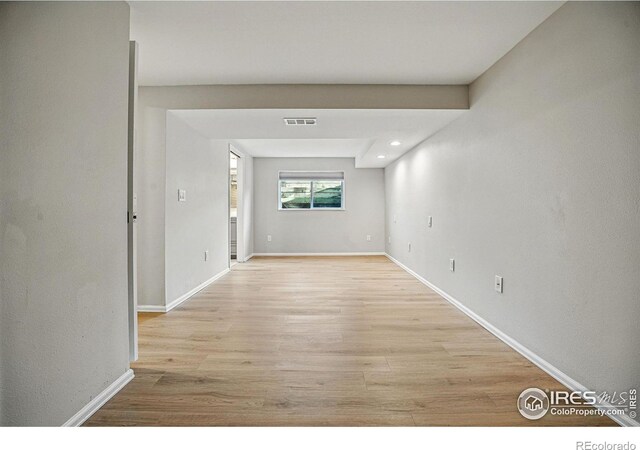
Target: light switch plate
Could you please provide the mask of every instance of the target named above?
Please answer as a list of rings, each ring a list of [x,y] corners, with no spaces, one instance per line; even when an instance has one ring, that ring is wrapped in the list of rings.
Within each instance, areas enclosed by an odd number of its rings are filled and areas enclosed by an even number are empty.
[[[186,200],[186,190],[179,189],[178,192],[178,201],[181,202],[185,202]]]
[[[455,259],[449,259],[450,263],[449,265],[450,271],[454,272],[455,270]]]
[[[501,277],[496,275],[495,278],[495,288],[496,292],[501,293],[503,293],[503,278]]]
[[[428,227],[431,228],[432,226],[432,216],[428,216]]]

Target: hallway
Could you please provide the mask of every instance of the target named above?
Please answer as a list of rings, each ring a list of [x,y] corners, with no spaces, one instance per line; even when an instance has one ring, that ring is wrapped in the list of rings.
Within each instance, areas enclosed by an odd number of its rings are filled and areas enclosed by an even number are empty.
[[[330,426],[385,425],[394,426],[533,425],[614,425],[607,418],[548,415],[539,421],[527,421],[516,410],[516,399],[524,388],[563,389],[560,384],[382,255],[357,257],[256,257],[243,264],[236,264],[231,272],[168,314],[141,314],[139,331],[140,359],[133,366],[136,378],[85,423],[90,426],[109,425],[176,425],[209,426],[215,425]]]

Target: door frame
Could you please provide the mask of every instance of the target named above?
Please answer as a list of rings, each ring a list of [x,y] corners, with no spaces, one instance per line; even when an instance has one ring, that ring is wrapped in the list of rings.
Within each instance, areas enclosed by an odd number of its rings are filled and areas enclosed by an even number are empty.
[[[244,236],[241,232],[244,224],[244,213],[243,209],[244,205],[243,191],[244,185],[244,155],[237,147],[230,143],[229,146],[229,168],[230,166],[230,158],[232,152],[237,158],[237,203],[236,232],[236,263],[245,262],[245,249]],[[231,267],[231,232],[230,217],[228,221],[229,234],[228,232],[229,248],[229,267]],[[228,200],[229,204],[228,211],[230,211],[230,172],[228,186],[229,191]]]
[[[137,306],[137,197],[135,190],[135,171],[136,149],[135,116],[137,108],[138,85],[137,80],[138,58],[138,43],[130,40],[129,51],[129,83],[128,126],[127,173],[127,241],[128,255],[127,259],[128,281],[128,319],[129,341],[129,358],[131,362],[138,360],[138,329]]]

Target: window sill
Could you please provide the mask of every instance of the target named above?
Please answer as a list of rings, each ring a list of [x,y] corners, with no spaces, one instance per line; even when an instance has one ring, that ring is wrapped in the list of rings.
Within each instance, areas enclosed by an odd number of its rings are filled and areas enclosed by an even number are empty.
[[[342,211],[346,211],[346,208],[278,208],[278,211],[302,211],[311,212]]]

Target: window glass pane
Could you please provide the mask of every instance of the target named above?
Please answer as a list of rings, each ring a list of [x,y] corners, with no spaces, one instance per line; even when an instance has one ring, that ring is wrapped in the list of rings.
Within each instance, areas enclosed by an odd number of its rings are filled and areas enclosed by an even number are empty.
[[[280,197],[281,207],[284,209],[306,209],[310,208],[311,198],[311,181],[280,180]]]
[[[343,184],[342,181],[313,181],[314,185],[313,208],[342,208],[342,188]]]

